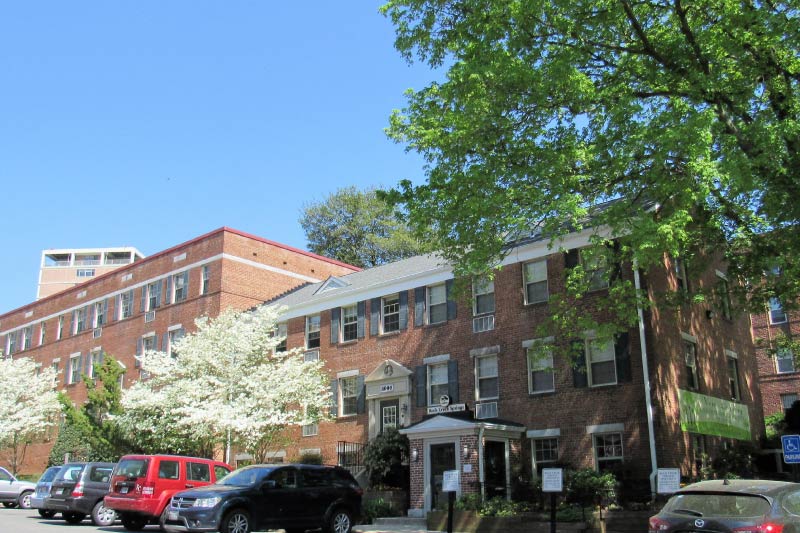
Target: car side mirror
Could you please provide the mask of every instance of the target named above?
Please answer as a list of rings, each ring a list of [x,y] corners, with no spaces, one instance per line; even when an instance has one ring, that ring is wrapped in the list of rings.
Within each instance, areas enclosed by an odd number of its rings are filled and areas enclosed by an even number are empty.
[[[262,491],[266,491],[268,490],[275,489],[277,485],[275,480],[267,480],[263,482],[262,487]]]

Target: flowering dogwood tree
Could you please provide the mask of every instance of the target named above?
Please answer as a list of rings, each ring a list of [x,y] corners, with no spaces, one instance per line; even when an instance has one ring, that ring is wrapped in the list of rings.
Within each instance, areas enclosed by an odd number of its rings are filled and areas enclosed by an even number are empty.
[[[36,364],[29,358],[16,359],[8,358],[0,358],[0,450],[4,451],[5,456],[14,474],[23,461],[28,445],[39,435],[54,423],[53,418],[60,412],[60,404],[54,387],[55,371],[51,368],[42,369],[37,372]]]
[[[326,414],[329,403],[328,378],[320,361],[305,361],[301,348],[282,352],[275,350],[282,340],[275,333],[280,311],[275,306],[261,306],[251,311],[226,310],[213,320],[203,317],[196,321],[197,331],[176,341],[169,352],[147,351],[141,358],[141,364],[146,376],[123,394],[124,414],[119,417],[119,423],[133,431],[175,436],[175,430],[189,438],[237,445],[263,460],[257,452],[264,449],[265,440],[273,439],[287,426],[315,423]]]

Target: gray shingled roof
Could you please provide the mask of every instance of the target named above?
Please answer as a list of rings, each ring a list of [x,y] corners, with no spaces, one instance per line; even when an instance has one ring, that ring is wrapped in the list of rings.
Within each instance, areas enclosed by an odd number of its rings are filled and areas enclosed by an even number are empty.
[[[442,257],[434,254],[426,254],[409,258],[342,276],[337,276],[336,280],[344,282],[345,286],[320,291],[327,281],[305,285],[289,293],[269,301],[270,304],[292,307],[323,299],[334,294],[339,295],[353,292],[357,293],[371,287],[400,280],[407,277],[411,277],[428,272],[438,270],[449,265]]]

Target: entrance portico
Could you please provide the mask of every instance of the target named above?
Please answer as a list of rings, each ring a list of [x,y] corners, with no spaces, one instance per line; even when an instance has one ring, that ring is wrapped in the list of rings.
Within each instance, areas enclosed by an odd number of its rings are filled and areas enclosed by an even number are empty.
[[[412,372],[402,365],[388,358],[376,367],[365,379],[366,394],[368,417],[368,434],[370,440],[390,427],[399,429],[408,425],[410,420],[409,411]]]

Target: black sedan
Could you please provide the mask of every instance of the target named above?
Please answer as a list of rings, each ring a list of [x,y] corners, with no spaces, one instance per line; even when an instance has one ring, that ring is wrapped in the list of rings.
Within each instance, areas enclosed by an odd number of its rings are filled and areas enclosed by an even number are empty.
[[[800,484],[780,481],[731,479],[704,481],[686,486],[672,496],[660,512],[649,519],[649,533],[689,532],[742,533],[800,533]]]

